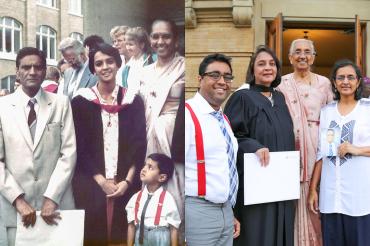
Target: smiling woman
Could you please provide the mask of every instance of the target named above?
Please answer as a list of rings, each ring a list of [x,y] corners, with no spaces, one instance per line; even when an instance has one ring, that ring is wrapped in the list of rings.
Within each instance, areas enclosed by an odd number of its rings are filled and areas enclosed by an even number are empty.
[[[124,208],[134,191],[138,190],[138,170],[144,161],[146,144],[144,105],[142,99],[134,94],[130,94],[127,89],[116,85],[115,79],[117,71],[122,63],[118,50],[107,44],[103,43],[98,45],[89,55],[89,69],[98,76],[98,84],[92,88],[85,88],[78,91],[78,95],[72,100],[72,106],[76,131],[78,159],[73,184],[75,199],[77,208],[85,209],[85,245],[106,245],[110,243],[123,243],[127,230],[127,223],[124,219]]]
[[[248,68],[247,77],[247,81],[250,85],[250,89],[240,89],[233,94],[228,101],[225,108],[225,113],[228,117],[239,144],[237,165],[239,175],[239,183],[238,198],[234,210],[238,220],[241,222],[241,230],[240,237],[234,240],[234,245],[258,245],[262,246],[273,245],[277,245],[294,246],[294,222],[295,200],[268,203],[244,206],[244,190],[243,186],[244,174],[243,163],[244,153],[256,153],[260,160],[261,166],[267,166],[269,161],[269,151],[289,151],[294,150],[294,137],[292,121],[283,94],[273,89],[280,84],[280,76],[281,70],[280,63],[275,54],[268,48],[264,46],[259,46],[252,57]]]
[[[289,60],[295,72],[286,75],[282,77],[282,81],[278,88],[284,95],[293,121],[295,137],[295,149],[300,151],[300,162],[301,195],[297,206],[295,226],[295,240],[297,245],[321,245],[321,236],[320,221],[318,216],[308,211],[306,198],[308,194],[309,184],[316,158],[319,130],[319,121],[320,109],[325,105],[333,100],[330,82],[326,77],[311,72],[311,67],[315,60],[316,51],[313,42],[307,39],[296,39],[291,44],[289,52]]]

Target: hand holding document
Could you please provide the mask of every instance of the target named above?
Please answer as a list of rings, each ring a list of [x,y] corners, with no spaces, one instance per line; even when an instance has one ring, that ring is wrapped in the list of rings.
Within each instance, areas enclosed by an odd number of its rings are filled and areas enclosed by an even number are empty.
[[[270,152],[269,164],[266,166],[262,166],[256,154],[252,153],[244,154],[244,205],[248,205],[265,203],[288,200],[299,199],[300,195],[300,174],[299,170],[300,164],[300,160],[299,151],[285,151],[283,152]]]
[[[54,245],[63,246],[83,246],[84,226],[84,210],[62,210],[60,212],[61,220],[58,220],[58,225],[47,225],[40,215],[40,211],[35,212],[37,216],[35,226],[27,228],[23,225],[21,216],[18,213],[17,220],[17,225],[16,240],[15,245],[20,246],[27,246],[31,245],[46,246]]]

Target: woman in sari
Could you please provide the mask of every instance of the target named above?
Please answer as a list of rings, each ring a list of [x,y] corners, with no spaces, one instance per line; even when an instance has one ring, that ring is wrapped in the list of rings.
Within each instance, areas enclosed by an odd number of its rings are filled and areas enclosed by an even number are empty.
[[[300,179],[301,183],[300,188],[300,198],[298,202],[295,219],[295,245],[306,246],[317,246],[322,245],[321,238],[320,220],[318,216],[308,211],[307,204],[307,199],[310,181],[315,163],[318,141],[319,118],[321,108],[333,100],[333,96],[329,79],[310,71],[314,61],[316,53],[312,41],[305,39],[297,39],[292,42],[289,53],[289,59],[295,71],[282,77],[282,81],[278,88],[284,95],[293,121],[296,146],[296,150],[300,151],[301,160],[300,169]]]
[[[75,174],[73,181],[73,186],[76,203],[76,208],[85,209],[85,245],[107,245],[111,243],[123,243],[127,229],[126,215],[124,209],[129,199],[139,188],[138,173],[144,163],[146,144],[144,105],[142,99],[134,93],[130,94],[126,89],[117,85],[115,80],[117,71],[121,65],[122,61],[117,50],[108,44],[103,43],[98,45],[89,55],[89,69],[98,76],[98,84],[91,88],[80,89],[77,96],[72,100],[72,106],[76,132],[77,144],[77,162]]]
[[[178,37],[175,24],[169,20],[155,20],[152,25],[152,31],[150,36],[151,46],[154,51],[157,55],[157,61],[149,66],[145,67],[141,82],[142,86],[142,93],[145,100],[148,145],[147,150],[147,156],[153,153],[162,153],[171,157],[175,162],[175,167],[174,176],[168,182],[168,189],[174,197],[176,201],[182,221],[184,217],[184,160],[180,160],[171,154],[171,148],[174,154],[172,139],[173,141],[174,129],[179,129],[180,133],[175,134],[175,140],[177,135],[182,135],[183,128],[175,126],[175,122],[182,123],[180,115],[176,121],[181,100],[184,96],[185,74],[185,62],[184,57],[180,56],[176,51]],[[181,232],[183,227],[181,225],[180,230],[180,239],[182,235]]]

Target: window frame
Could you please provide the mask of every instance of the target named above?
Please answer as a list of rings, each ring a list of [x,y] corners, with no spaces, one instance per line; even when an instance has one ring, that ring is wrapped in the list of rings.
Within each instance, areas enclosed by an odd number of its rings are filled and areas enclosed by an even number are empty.
[[[38,49],[43,50],[43,37],[45,37],[46,35],[47,41],[47,53],[46,51],[47,63],[50,64],[56,64],[57,58],[57,52],[56,48],[57,42],[56,44],[57,38],[57,34],[56,30],[51,27],[47,25],[40,25],[37,30],[36,33],[36,41],[37,43],[37,36],[39,36],[39,44],[36,43],[36,46]],[[54,58],[51,58],[50,49],[50,38],[54,38],[54,51],[53,49]],[[47,29],[47,34],[43,33],[42,32],[41,28],[46,27]],[[52,36],[51,32],[52,30],[53,34]]]
[[[0,29],[2,29],[2,34],[0,38],[2,42],[0,49],[0,58],[5,59],[11,60],[15,60],[16,56],[16,54],[18,50],[15,50],[15,31],[19,31],[19,48],[20,50],[23,46],[22,38],[23,24],[14,18],[6,16],[2,16],[4,17],[0,17]],[[11,30],[11,51],[9,52],[6,51],[6,32],[7,28]],[[11,21],[11,25],[7,25],[6,22],[7,19]],[[18,28],[16,24],[20,26]]]

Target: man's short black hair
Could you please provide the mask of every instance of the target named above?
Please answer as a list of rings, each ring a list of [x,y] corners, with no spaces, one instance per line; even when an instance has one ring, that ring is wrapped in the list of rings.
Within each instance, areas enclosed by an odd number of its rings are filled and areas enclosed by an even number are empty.
[[[174,163],[171,158],[164,154],[156,153],[152,153],[154,154],[150,154],[147,158],[149,158],[154,161],[157,162],[157,165],[160,172],[160,174],[166,174],[167,176],[167,178],[165,182],[163,183],[167,183],[170,178],[172,177],[174,170]]]
[[[19,69],[20,61],[20,60],[26,56],[33,55],[35,55],[39,57],[41,61],[41,64],[42,68],[46,70],[46,56],[44,52],[36,48],[32,47],[24,47],[18,51],[16,58],[16,68]]]
[[[83,47],[84,47],[88,46],[90,51],[95,48],[98,44],[104,43],[104,39],[100,36],[96,35],[91,35],[87,37],[86,37],[83,42]]]
[[[232,74],[231,59],[231,58],[223,54],[217,53],[213,54],[211,54],[205,57],[200,64],[199,69],[199,75],[202,76],[203,76],[209,64],[213,63],[214,62],[221,62],[226,63],[229,67]]]

